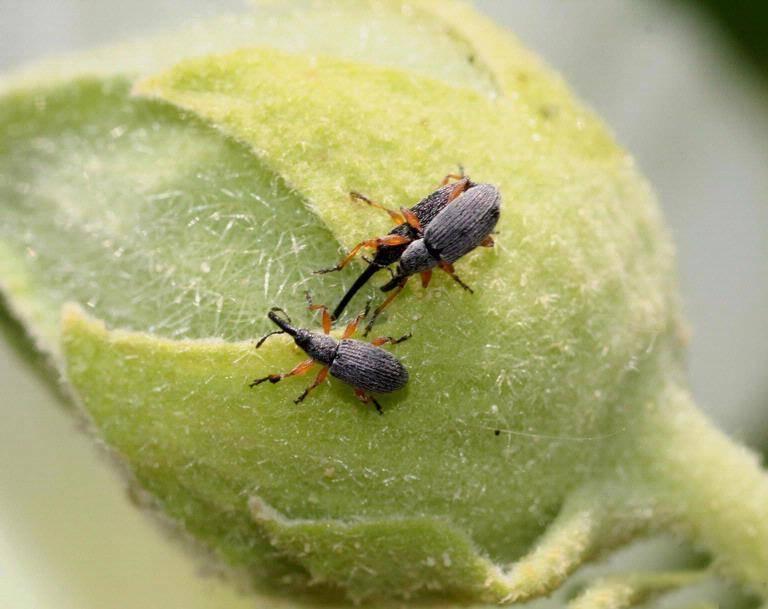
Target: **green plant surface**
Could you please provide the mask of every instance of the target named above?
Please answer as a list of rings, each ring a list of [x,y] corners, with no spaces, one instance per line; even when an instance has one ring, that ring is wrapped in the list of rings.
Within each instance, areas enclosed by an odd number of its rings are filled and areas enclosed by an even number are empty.
[[[677,305],[673,251],[652,195],[630,158],[604,129],[532,55],[461,4],[337,2],[328,14],[299,2],[297,12],[273,16],[274,32],[295,27],[296,48],[278,50],[255,24],[248,49],[201,55],[197,46],[179,63],[183,37],[147,46],[147,54],[173,58],[113,65],[108,76],[100,59],[44,84],[46,70],[13,77],[0,104],[1,281],[10,306],[56,362],[91,423],[165,515],[263,592],[327,603],[414,598],[445,602],[512,602],[549,594],[583,563],[642,535],[670,531],[712,553],[717,571],[765,596],[768,543],[768,482],[754,457],[722,436],[698,413],[686,391],[683,371],[686,330]],[[412,373],[406,389],[383,398],[384,417],[357,401],[348,387],[332,379],[298,407],[290,402],[310,381],[295,379],[249,389],[252,377],[288,370],[304,357],[284,336],[255,349],[253,340],[271,328],[264,315],[270,306],[281,305],[306,327],[316,324],[304,310],[304,290],[331,305],[355,273],[314,277],[357,241],[389,231],[386,217],[347,200],[349,190],[362,191],[392,207],[412,204],[432,190],[460,162],[475,180],[497,183],[505,197],[496,248],[473,251],[456,268],[477,293],[464,293],[446,276],[436,276],[428,291],[411,284],[375,328],[382,334],[415,333],[412,340],[392,348]],[[368,14],[386,25],[353,61],[347,43],[314,44],[319,23],[327,25],[325,42],[346,18],[356,28]],[[396,49],[400,39],[409,41],[383,61],[372,60],[380,46]],[[424,46],[422,66],[410,58]],[[425,29],[437,35],[412,39]],[[160,72],[143,77],[148,64]]]
[[[665,592],[696,583],[704,577],[705,571],[676,571],[669,572],[637,573],[614,577],[608,577],[598,580],[583,592],[569,604],[569,609],[622,609],[635,606],[644,603]]]
[[[9,267],[4,277],[25,276],[29,310],[37,310],[35,328],[51,351],[58,352],[61,302],[75,300],[115,326],[158,332],[168,336],[218,336],[242,340],[265,329],[264,316],[252,314],[277,300],[295,308],[305,303],[300,282],[314,270],[313,261],[336,256],[330,233],[305,210],[299,198],[289,192],[272,173],[260,171],[247,150],[168,106],[139,100],[127,102],[128,84],[123,78],[105,80],[85,79],[48,90],[9,95],[0,112],[4,135],[0,150],[4,166],[0,187],[5,204],[1,230],[3,247],[25,254],[19,263],[14,255],[3,256],[6,265],[23,264],[16,274]],[[260,239],[281,251],[268,258],[258,275],[251,273],[265,256]],[[237,298],[227,292],[227,285],[240,284]],[[168,231],[169,224],[182,229],[175,237]],[[330,297],[331,291],[319,292],[322,297]]]
[[[256,9],[250,13],[225,15],[203,22],[194,22],[175,31],[144,39],[62,57],[51,57],[20,68],[0,77],[0,88],[10,90],[54,83],[85,76],[109,77],[119,73],[133,78],[171,66],[181,59],[242,48],[257,44],[296,53],[325,54],[386,66],[400,67],[416,73],[469,87],[489,95],[498,93],[497,77],[493,69],[494,57],[481,55],[469,26],[498,38],[499,32],[490,31],[475,12],[463,5],[424,0],[409,3],[374,0],[293,0],[286,2],[271,0],[250,0]],[[462,24],[468,16],[472,22]]]

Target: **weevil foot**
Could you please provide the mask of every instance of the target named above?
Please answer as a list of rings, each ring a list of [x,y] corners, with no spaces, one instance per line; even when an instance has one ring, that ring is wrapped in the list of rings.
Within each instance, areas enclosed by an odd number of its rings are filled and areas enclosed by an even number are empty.
[[[375,398],[371,397],[370,398],[376,409],[379,415],[384,415],[383,410],[380,404]]]
[[[377,411],[381,415],[383,415],[383,410],[379,402],[372,396],[364,392],[363,390],[356,388],[354,391],[357,398],[365,404],[373,403]]]
[[[316,270],[317,271],[313,271],[313,274],[316,275],[324,274],[341,271],[343,267],[340,265],[336,265],[336,266],[328,268]]]
[[[268,381],[272,383],[277,383],[281,378],[277,375],[270,375],[262,378],[254,379],[249,385],[249,387],[252,388],[257,386],[264,382]]]

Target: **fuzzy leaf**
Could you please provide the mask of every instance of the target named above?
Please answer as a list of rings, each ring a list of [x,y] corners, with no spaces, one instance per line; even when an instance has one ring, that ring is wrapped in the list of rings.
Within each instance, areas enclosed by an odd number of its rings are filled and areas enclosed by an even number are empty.
[[[9,302],[59,364],[96,428],[167,515],[264,589],[292,593],[312,585],[327,599],[427,595],[508,602],[547,593],[585,560],[656,526],[676,526],[724,554],[738,580],[755,584],[764,556],[754,548],[752,566],[740,562],[731,535],[740,514],[697,505],[707,488],[705,477],[691,478],[683,505],[669,489],[684,472],[685,454],[712,459],[684,442],[686,424],[717,435],[694,414],[680,385],[684,336],[675,290],[672,250],[652,197],[630,159],[554,77],[525,51],[461,5],[423,1],[412,4],[337,2],[331,12],[306,8],[293,53],[258,47],[185,60],[138,83],[128,75],[104,76],[104,63],[89,64],[97,74],[47,86],[26,74],[0,102],[0,195],[4,202],[0,236],[0,272]],[[447,277],[436,277],[427,292],[411,285],[376,328],[383,334],[415,333],[413,340],[393,348],[412,373],[407,389],[384,398],[384,417],[365,407],[338,380],[318,389],[299,407],[290,402],[308,382],[295,379],[248,389],[251,377],[287,370],[303,357],[288,341],[275,338],[256,351],[250,341],[267,330],[266,309],[279,304],[307,327],[315,322],[303,310],[303,290],[332,305],[358,268],[338,277],[314,277],[310,271],[335,263],[342,246],[388,231],[386,219],[348,201],[353,188],[394,207],[415,203],[461,162],[475,180],[496,183],[505,196],[496,249],[472,252],[456,268],[477,294],[462,293]],[[388,43],[365,44],[357,57],[347,44],[330,42],[343,23],[364,23],[369,10]],[[746,457],[715,437],[720,455],[729,454],[740,485],[756,488],[750,514],[760,516],[765,481]],[[182,36],[151,61],[125,61],[125,71],[141,74],[183,54]],[[297,16],[290,12],[268,36],[261,21],[252,23],[254,35],[269,47]],[[448,56],[448,67],[409,61],[415,47],[425,57]],[[374,65],[377,47],[396,49]],[[331,56],[314,54],[321,38]],[[458,59],[470,48],[471,69]],[[329,26],[323,38],[316,36],[318,22]],[[414,26],[435,36],[414,37]]]

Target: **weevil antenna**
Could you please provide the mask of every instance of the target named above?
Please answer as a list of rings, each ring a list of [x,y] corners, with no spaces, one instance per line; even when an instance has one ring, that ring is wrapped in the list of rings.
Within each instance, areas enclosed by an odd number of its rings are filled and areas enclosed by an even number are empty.
[[[260,348],[265,341],[270,337],[276,335],[286,333],[282,330],[277,330],[275,331],[269,332],[269,333],[265,335],[256,343],[255,347],[256,349]]]

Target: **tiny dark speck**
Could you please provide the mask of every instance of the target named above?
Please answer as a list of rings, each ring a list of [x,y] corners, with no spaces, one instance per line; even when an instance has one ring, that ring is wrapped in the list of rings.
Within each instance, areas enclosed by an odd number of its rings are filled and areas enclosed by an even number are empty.
[[[501,432],[501,430],[497,429],[493,431],[495,436],[499,436]]]
[[[559,111],[559,109],[556,105],[550,104],[543,104],[539,109],[540,115],[545,119],[551,119],[556,118]]]

